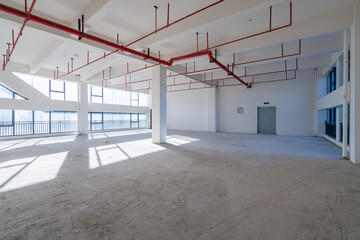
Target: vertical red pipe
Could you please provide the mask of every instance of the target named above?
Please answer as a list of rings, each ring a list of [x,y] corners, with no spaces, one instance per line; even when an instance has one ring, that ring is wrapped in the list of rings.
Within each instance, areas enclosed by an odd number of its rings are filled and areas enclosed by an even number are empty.
[[[158,7],[156,6],[154,6],[155,10],[155,32],[157,32],[157,11]]]
[[[209,48],[209,35],[207,31],[207,51]]]
[[[169,18],[170,10],[170,5],[168,2],[167,15],[167,26],[169,26],[169,20],[170,16]]]
[[[269,27],[270,33],[272,30],[272,6],[270,6],[270,16],[269,21],[270,19]]]
[[[196,31],[196,35],[197,49],[197,53],[199,50],[199,38],[198,37],[199,33],[197,32]]]

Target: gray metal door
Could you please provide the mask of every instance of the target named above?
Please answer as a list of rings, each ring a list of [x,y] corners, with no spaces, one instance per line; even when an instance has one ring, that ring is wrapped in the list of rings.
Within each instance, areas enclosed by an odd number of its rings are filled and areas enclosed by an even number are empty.
[[[258,133],[265,134],[276,134],[276,108],[274,107],[258,107]]]

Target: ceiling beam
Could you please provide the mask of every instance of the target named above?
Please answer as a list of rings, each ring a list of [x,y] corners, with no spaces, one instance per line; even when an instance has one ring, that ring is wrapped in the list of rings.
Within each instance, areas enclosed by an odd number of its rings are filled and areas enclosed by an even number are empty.
[[[70,43],[66,41],[58,39],[53,41],[49,47],[45,50],[43,52],[40,56],[38,56],[34,62],[30,64],[30,73],[34,74],[38,72],[44,65],[52,59],[59,57],[64,50],[69,47]],[[84,31],[88,31],[90,27],[91,29],[91,24],[97,21],[106,15],[110,7],[109,0],[97,0],[90,3],[85,9],[82,13],[86,16],[85,21],[86,26]],[[77,26],[77,19],[72,22],[71,27],[76,28]]]
[[[57,57],[61,56],[61,53],[70,45],[69,43],[59,39],[55,39],[35,60],[30,64],[30,72],[31,74],[35,74],[46,64],[54,58]]]

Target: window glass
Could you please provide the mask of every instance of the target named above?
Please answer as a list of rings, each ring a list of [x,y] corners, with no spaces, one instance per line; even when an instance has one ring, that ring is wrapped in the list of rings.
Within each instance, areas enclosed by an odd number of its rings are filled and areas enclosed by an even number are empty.
[[[123,114],[122,124],[122,128],[130,128],[130,114]]]
[[[54,80],[50,80],[51,88],[50,90],[53,91],[64,92],[64,82],[62,81]]]
[[[13,92],[9,90],[1,85],[0,86],[0,98],[11,98],[12,100],[13,96]]]
[[[144,114],[139,114],[139,128],[145,128],[146,126],[146,115]]]
[[[103,91],[103,100],[105,104],[114,104],[113,99],[113,90],[109,88],[104,88]]]
[[[139,126],[139,121],[138,114],[131,114],[131,128],[138,128]]]
[[[148,95],[146,94],[139,93],[139,106],[142,106],[147,107],[149,105],[148,102]]]
[[[50,132],[49,115],[50,115],[49,112],[45,111],[34,111],[34,134],[43,134],[48,133]]]
[[[131,100],[130,98],[131,102],[131,106],[139,106],[139,94],[137,93],[131,92],[131,96],[130,94]]]
[[[49,80],[45,78],[37,77],[33,77],[33,87],[38,90],[42,93],[48,97],[49,97]]]
[[[102,88],[97,86],[94,86],[93,84],[92,89],[92,96],[103,96],[102,93]]]
[[[33,111],[25,110],[15,110],[14,114],[15,116],[15,135],[22,135],[33,134]]]
[[[1,109],[0,112],[0,126],[3,126],[12,125],[12,110],[5,110]]]
[[[103,101],[102,97],[98,97],[92,96],[92,103],[102,103],[102,99]]]
[[[50,98],[53,100],[64,100],[64,93],[54,92],[50,92]]]
[[[0,136],[9,136],[13,135],[13,113],[12,115],[13,111],[11,110],[0,110]]]
[[[68,101],[78,101],[78,84],[74,82],[65,82],[65,100]]]
[[[52,133],[61,132],[65,132],[76,131],[77,129],[77,113],[75,112],[51,112],[51,131]]]
[[[91,85],[88,85],[88,101],[90,104],[91,100]],[[90,117],[89,118],[90,120]]]
[[[335,89],[336,91],[336,68],[335,68],[328,74],[327,79],[327,92],[328,94],[334,91]]]
[[[97,130],[102,130],[103,128],[102,113],[91,113],[91,129],[92,131]]]

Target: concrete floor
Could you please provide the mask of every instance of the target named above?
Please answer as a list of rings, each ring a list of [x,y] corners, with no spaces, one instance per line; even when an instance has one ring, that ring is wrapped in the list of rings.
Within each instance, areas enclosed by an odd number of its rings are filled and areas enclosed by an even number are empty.
[[[277,239],[360,239],[360,167],[340,158],[340,149],[320,138],[173,131],[169,131],[168,144],[152,145],[149,130],[136,130],[93,134],[88,136],[70,136],[0,141],[0,239],[175,239]]]

